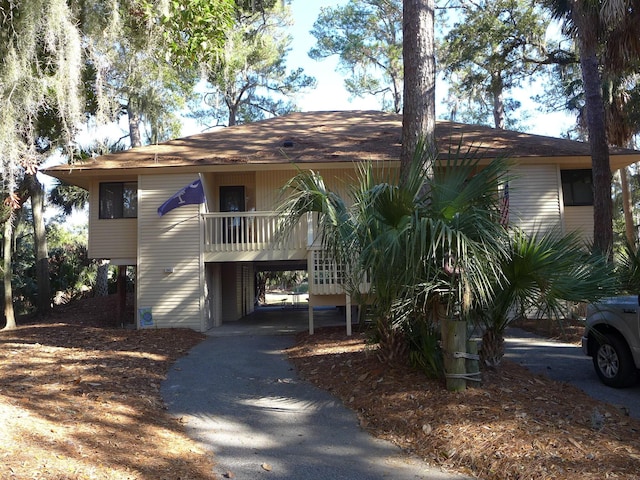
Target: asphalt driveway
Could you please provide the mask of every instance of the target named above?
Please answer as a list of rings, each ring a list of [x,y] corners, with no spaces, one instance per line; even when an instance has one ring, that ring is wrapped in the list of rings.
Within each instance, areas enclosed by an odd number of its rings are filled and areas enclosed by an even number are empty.
[[[571,384],[581,389],[594,398],[617,406],[635,418],[640,418],[640,383],[634,387],[623,389],[617,389],[606,386],[600,382],[596,374],[590,357],[585,356],[579,346],[571,344],[547,340],[520,329],[512,328],[507,330],[507,336],[505,340],[505,357],[526,367],[533,372],[542,374],[554,380]]]
[[[223,476],[230,471],[237,480],[268,478],[283,480],[379,480],[438,479],[457,480],[470,478],[440,470],[404,453],[394,445],[374,438],[359,427],[356,415],[330,394],[299,379],[282,351],[294,343],[289,327],[280,330],[273,325],[289,323],[279,316],[297,312],[276,312],[268,326],[253,318],[248,322],[254,325],[233,324],[214,329],[211,336],[175,363],[162,387],[162,394],[171,414],[184,420],[188,434],[211,450],[218,464],[217,473]],[[328,324],[332,318],[322,314],[317,316],[319,324]],[[305,330],[307,321],[299,321],[296,328]],[[301,320],[307,315],[299,314]]]
[[[294,332],[308,329],[306,310],[272,309],[211,330],[210,337],[176,362],[162,386],[161,392],[171,414],[184,420],[188,434],[215,454],[218,475],[241,479],[276,478],[280,480],[324,480],[441,479],[456,480],[469,478],[432,467],[416,458],[408,456],[392,444],[374,438],[360,428],[356,415],[331,395],[298,378],[283,351],[294,343]],[[584,356],[578,346],[546,340],[519,329],[508,329],[506,343],[506,357],[552,379],[577,386],[593,397],[627,409],[632,416],[640,418],[640,386],[621,390],[607,387],[599,382],[589,358]],[[343,325],[345,321],[332,310],[315,313],[316,328],[327,325]]]

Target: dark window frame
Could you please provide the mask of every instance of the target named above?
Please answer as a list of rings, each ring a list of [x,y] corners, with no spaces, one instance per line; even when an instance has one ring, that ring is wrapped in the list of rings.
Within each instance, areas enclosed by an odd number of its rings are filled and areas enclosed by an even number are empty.
[[[138,191],[137,182],[132,181],[130,182],[104,182],[99,184],[99,219],[110,219],[137,218],[138,214],[137,201],[137,193]]]
[[[563,196],[563,202],[564,206],[593,206],[593,190],[592,169],[575,169],[573,170],[561,170],[561,180]]]

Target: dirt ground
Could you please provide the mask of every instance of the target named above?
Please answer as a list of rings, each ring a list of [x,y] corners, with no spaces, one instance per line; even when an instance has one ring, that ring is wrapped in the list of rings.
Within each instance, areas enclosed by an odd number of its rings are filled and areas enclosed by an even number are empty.
[[[205,337],[189,330],[126,330],[109,328],[114,298],[86,300],[58,308],[46,323],[23,324],[16,331],[0,331],[0,479],[213,479],[213,457],[185,435],[183,424],[167,414],[158,389],[172,363]],[[375,351],[360,333],[346,338],[342,328],[318,331],[314,336],[300,334],[297,345],[287,353],[303,378],[333,393],[358,413],[362,427],[435,464],[484,479],[636,479],[640,470],[640,423],[612,406],[591,399],[577,389],[532,374],[509,361],[498,371],[483,371],[483,384],[460,393],[448,393],[440,383],[404,368],[387,369],[377,361]]]

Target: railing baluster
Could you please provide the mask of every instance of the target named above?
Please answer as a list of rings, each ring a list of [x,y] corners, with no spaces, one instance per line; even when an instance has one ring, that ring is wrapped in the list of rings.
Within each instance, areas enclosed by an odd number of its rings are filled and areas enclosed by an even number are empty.
[[[306,236],[308,222],[304,219],[296,225],[288,239],[284,240],[278,237],[278,218],[274,212],[220,212],[203,214],[204,223],[204,233],[203,237],[204,251],[212,253],[223,252],[258,252],[264,250],[278,251],[299,250],[306,249]]]

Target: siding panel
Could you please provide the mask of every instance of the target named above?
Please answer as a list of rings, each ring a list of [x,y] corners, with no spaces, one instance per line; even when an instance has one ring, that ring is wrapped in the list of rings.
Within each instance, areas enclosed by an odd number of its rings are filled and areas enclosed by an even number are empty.
[[[586,242],[593,242],[593,235],[594,225],[593,210],[593,206],[564,206],[564,224],[566,232],[580,231]]]
[[[548,231],[561,226],[561,211],[559,191],[559,177],[557,167],[553,165],[534,165],[532,166],[515,166],[511,172],[514,178],[509,182],[509,222],[528,232],[537,230]]]
[[[293,170],[273,170],[257,172],[256,182],[257,198],[257,210],[271,211],[276,209],[281,199],[280,194],[280,190],[292,177],[296,175],[297,171]],[[324,180],[327,187],[331,190],[338,193],[345,201],[349,200],[349,184],[354,182],[357,178],[356,166],[353,164],[346,168],[314,169],[313,170],[320,173]]]
[[[89,211],[89,244],[88,254],[90,258],[103,259],[126,259],[135,260],[137,253],[137,219],[133,218],[113,219],[99,219],[99,181],[93,181],[89,191],[89,204],[93,206]],[[125,181],[135,181],[137,178],[129,178],[119,177],[106,180],[110,182]]]
[[[139,177],[138,206],[138,238],[137,307],[151,307],[155,324],[159,328],[173,327],[190,328],[199,331],[204,330],[202,306],[204,302],[203,267],[201,248],[199,205],[186,205],[175,209],[160,218],[157,213],[157,208],[172,195],[197,178],[193,173],[179,175],[148,175]],[[170,274],[166,269],[173,270]]]

